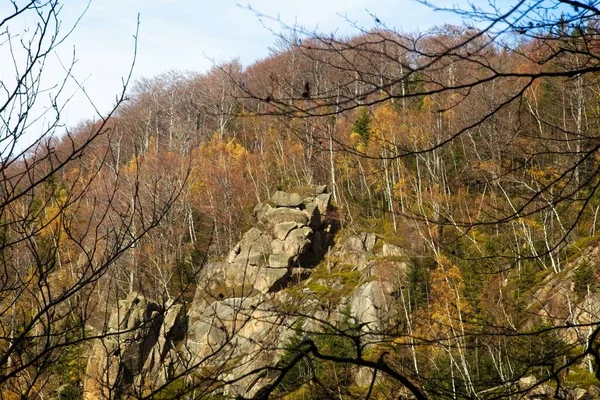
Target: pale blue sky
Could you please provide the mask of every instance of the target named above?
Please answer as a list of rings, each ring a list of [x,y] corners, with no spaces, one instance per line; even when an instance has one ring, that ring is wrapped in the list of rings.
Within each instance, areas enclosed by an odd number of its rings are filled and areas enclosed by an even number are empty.
[[[389,27],[406,31],[425,30],[444,22],[461,23],[455,15],[433,11],[413,0],[254,0],[242,2],[235,0],[93,0],[78,27],[63,45],[58,55],[52,56],[47,68],[48,82],[62,75],[58,57],[67,64],[75,47],[77,62],[75,74],[99,109],[104,112],[110,108],[121,85],[121,78],[127,74],[132,57],[137,14],[141,13],[137,60],[133,77],[152,77],[171,69],[201,71],[211,68],[211,58],[219,62],[239,58],[245,66],[268,55],[268,47],[273,44],[274,35],[262,25],[266,24],[275,31],[281,31],[281,25],[271,20],[262,20],[246,7],[249,5],[258,12],[277,18],[289,25],[297,23],[310,29],[318,28],[321,32],[337,32],[351,34],[357,31],[345,19],[356,21],[358,25],[369,28],[375,25],[367,10],[375,14]],[[71,127],[81,119],[94,117],[93,109],[83,95],[77,94],[64,113],[64,122]],[[65,26],[70,25],[85,8],[87,0],[66,0],[62,14]],[[0,0],[0,18],[10,11],[8,0]],[[15,21],[11,27],[14,32],[31,21]],[[448,6],[455,4],[456,0],[438,0],[436,4]],[[0,66],[0,79],[7,79],[7,72]],[[74,85],[69,92],[76,91]]]

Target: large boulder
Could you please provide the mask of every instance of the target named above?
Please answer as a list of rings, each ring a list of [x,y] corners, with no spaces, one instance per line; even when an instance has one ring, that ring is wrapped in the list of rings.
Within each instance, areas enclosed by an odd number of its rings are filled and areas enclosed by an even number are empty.
[[[184,344],[185,350],[183,357],[183,363],[178,368],[179,370],[184,369],[186,365],[192,365],[217,354],[227,339],[226,333],[219,327],[212,324],[212,321],[199,320],[189,326],[188,335]]]
[[[272,254],[269,257],[269,265],[270,269],[279,268],[283,269],[284,268],[286,269],[291,266],[291,264],[293,257],[283,252]]]
[[[109,331],[128,331],[127,334],[135,334],[137,328],[147,323],[155,313],[158,313],[161,309],[158,304],[147,299],[142,295],[133,291],[123,300],[119,300],[117,310],[111,314],[108,325]]]
[[[223,379],[235,379],[256,367],[262,366],[265,357],[271,360],[278,356],[279,340],[287,324],[282,321],[282,316],[272,311],[273,306],[265,296],[254,296],[250,297],[225,299],[213,303],[203,311],[195,321],[190,325],[182,354],[182,365],[192,365],[202,361],[204,370],[227,371]],[[245,393],[248,386],[257,376],[252,376],[250,380],[243,380],[236,384],[232,390],[237,393]],[[223,365],[229,365],[223,370]],[[230,363],[235,359],[236,364]]]
[[[268,257],[271,252],[271,245],[272,237],[258,228],[252,228],[244,234],[242,238],[230,253],[227,261],[232,264],[249,265],[261,266],[268,264]]]
[[[299,227],[298,223],[294,221],[285,221],[274,225],[273,229],[274,237],[277,239],[281,240],[285,240],[289,233],[293,230]]]
[[[303,254],[309,247],[311,243],[310,237],[312,233],[312,229],[308,226],[304,226],[297,229],[292,230],[285,239],[284,244],[284,253],[297,260],[299,256]]]
[[[375,334],[382,332],[388,321],[390,313],[390,299],[383,284],[378,281],[372,281],[364,284],[355,289],[350,300],[351,314],[360,325],[362,330],[366,333]],[[369,339],[369,334],[364,338]]]
[[[327,212],[330,206],[331,198],[331,194],[329,193],[324,193],[315,197],[314,202],[318,209],[320,214],[324,216]]]
[[[183,357],[186,365],[194,364],[203,359],[217,357],[223,348],[251,318],[252,314],[260,302],[258,297],[240,297],[238,298],[229,298],[214,302],[200,311],[193,302],[190,312],[190,323],[185,344],[185,351]]]
[[[360,233],[348,236],[337,243],[333,251],[335,256],[344,260],[345,263],[356,265],[359,270],[362,270],[366,268],[370,258],[374,256],[373,251],[378,239],[374,233],[360,232]]]
[[[331,193],[322,193],[315,196],[312,196],[304,199],[303,203],[304,211],[308,214],[309,218],[309,225],[315,230],[320,228],[322,224],[326,221],[327,213],[330,208],[331,204]]]
[[[257,392],[273,380],[273,376],[268,374],[257,374],[252,372],[270,365],[276,365],[281,355],[281,350],[294,332],[291,327],[293,319],[273,310],[273,303],[263,302],[253,310],[252,317],[247,323],[240,327],[235,340],[236,346],[232,353],[236,361],[221,378],[225,380],[235,380],[234,384],[227,386],[223,394],[228,398],[236,398],[240,396],[253,399]]]
[[[327,192],[327,185],[312,185],[311,190],[312,188],[312,194],[317,195],[323,194]]]
[[[385,242],[384,242],[382,246],[381,252],[381,256],[386,257],[401,257],[405,256],[405,252],[399,247],[395,245]]]
[[[284,286],[285,282],[290,275],[290,268],[282,262],[282,266],[269,266],[261,269],[260,273],[258,274],[254,283],[254,288],[262,293],[267,293],[271,291],[277,290]]]
[[[276,209],[271,209],[266,212],[264,217],[270,226],[273,226],[280,223],[293,221],[301,225],[306,225],[309,220],[309,216],[307,212],[298,209],[290,208],[274,208]]]
[[[281,191],[276,191],[271,198],[272,203],[277,207],[297,207],[302,204],[303,198],[299,194],[295,193],[289,193]]]
[[[261,223],[265,223],[267,222],[266,218],[266,214],[270,211],[274,209],[273,208],[269,203],[265,202],[261,202],[256,205],[253,211],[254,215],[255,215],[258,222]]]

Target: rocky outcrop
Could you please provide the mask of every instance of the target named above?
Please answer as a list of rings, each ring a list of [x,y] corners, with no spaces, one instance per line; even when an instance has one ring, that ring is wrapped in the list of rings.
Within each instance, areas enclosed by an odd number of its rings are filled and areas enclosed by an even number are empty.
[[[334,254],[337,258],[345,260],[345,262],[356,265],[359,270],[364,270],[367,266],[370,258],[374,257],[373,250],[378,239],[374,233],[362,232],[348,236],[333,249]]]
[[[185,361],[189,366],[209,358],[214,365],[225,365],[233,358],[237,363],[222,370],[221,379],[236,379],[236,384],[227,385],[228,395],[253,393],[270,381],[266,377],[263,384],[253,376],[241,380],[237,379],[252,370],[275,362],[289,334],[289,328],[295,319],[278,312],[273,297],[282,289],[298,281],[298,270],[309,271],[322,258],[333,236],[332,222],[328,217],[331,196],[322,185],[288,193],[277,191],[268,202],[261,203],[255,207],[256,225],[244,234],[224,262],[214,263],[207,268],[205,275],[209,290],[199,287],[189,313],[190,324],[186,346],[190,358]],[[247,296],[227,298],[234,291],[241,295],[244,287],[250,288]],[[219,293],[214,293],[214,287],[219,287]],[[227,360],[221,358],[223,354],[227,354]]]
[[[323,256],[333,235],[331,224],[327,219],[327,214],[330,208],[331,195],[320,185],[308,189],[304,188],[303,193],[277,191],[269,201],[261,203],[255,207],[257,225],[246,232],[230,253],[225,263],[215,263],[206,270],[212,286],[238,287],[243,285],[248,286],[263,294],[280,290],[290,278],[292,267],[310,267]]]
[[[164,312],[163,320],[159,330],[158,338],[147,357],[142,370],[138,375],[135,382],[137,387],[142,387],[146,386],[144,380],[151,377],[154,387],[159,387],[163,385],[172,377],[181,357],[176,350],[175,346],[183,341],[187,333],[187,321],[186,310],[183,304],[169,304]]]
[[[85,386],[85,399],[103,398],[110,390],[112,397],[149,395],[177,376],[186,376],[202,385],[207,392],[217,391],[227,397],[252,396],[272,381],[273,375],[251,373],[269,365],[275,365],[281,356],[282,350],[295,331],[293,327],[301,320],[304,331],[321,332],[327,324],[350,320],[360,326],[364,346],[380,340],[393,317],[393,296],[406,276],[406,266],[402,249],[384,241],[373,233],[357,232],[337,236],[338,242],[333,243],[337,225],[332,216],[331,197],[324,186],[315,186],[291,192],[276,191],[271,199],[255,206],[256,225],[244,233],[225,259],[210,262],[205,265],[192,303],[160,305],[135,292],[122,300],[110,319],[107,338],[96,343],[89,361]],[[356,383],[367,382],[370,371],[366,370],[357,375]]]
[[[289,324],[286,317],[274,311],[273,303],[262,294],[249,297],[224,299],[213,303],[191,320],[185,347],[187,356],[182,365],[181,371],[186,367],[197,365],[219,369],[219,378],[225,381],[236,381],[226,387],[227,394],[233,396],[239,394],[251,395],[263,386],[256,382],[257,376],[251,375],[246,379],[239,378],[265,365],[271,365],[275,362],[284,343]],[[208,368],[208,374],[212,373],[212,369]],[[196,376],[198,380],[203,376]],[[196,305],[192,304],[192,310]]]
[[[143,393],[147,389],[163,383],[170,378],[168,371],[175,361],[172,352],[177,342],[182,340],[185,334],[185,313],[182,305],[171,305],[165,308],[137,293],[130,293],[126,299],[119,301],[118,308],[114,311],[109,320],[105,337],[94,345],[87,367],[84,388],[84,399],[93,399],[108,398],[109,394],[113,397]]]
[[[590,331],[588,326],[600,320],[600,293],[588,287],[587,290],[576,290],[576,276],[585,265],[600,266],[600,246],[586,251],[578,258],[572,261],[570,265],[560,274],[548,274],[537,288],[526,300],[526,311],[529,316],[523,325],[525,329],[531,329],[537,326],[568,326],[569,328],[556,330],[558,335],[565,343],[586,345]]]
[[[281,191],[277,191],[271,198],[271,200],[276,207],[298,207],[302,204],[303,200],[302,196],[297,193],[288,193]]]
[[[324,186],[314,186],[291,192],[276,191],[269,201],[261,203],[254,208],[258,223],[244,234],[225,260],[212,262],[206,265],[193,301],[188,310],[181,304],[169,304],[164,307],[137,293],[131,293],[112,314],[107,329],[108,336],[95,344],[88,362],[84,392],[86,399],[97,399],[108,396],[148,395],[178,374],[184,374],[194,369],[194,379],[202,380],[204,371],[214,380],[215,369],[220,380],[234,380],[235,384],[227,385],[227,395],[252,394],[269,382],[269,378],[241,377],[253,370],[277,361],[294,319],[279,312],[272,299],[276,293],[301,277],[306,277],[328,248],[334,233],[334,222],[328,218],[331,196]]]

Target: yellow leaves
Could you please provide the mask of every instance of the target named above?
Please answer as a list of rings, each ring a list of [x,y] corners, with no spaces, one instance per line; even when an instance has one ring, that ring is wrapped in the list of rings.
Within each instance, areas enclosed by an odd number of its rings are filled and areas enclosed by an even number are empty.
[[[356,146],[357,151],[360,153],[367,154],[368,144],[361,140]]]
[[[490,238],[490,236],[481,229],[477,227],[474,228],[469,230],[469,235],[472,240],[477,243],[486,243]]]
[[[350,144],[354,147],[358,146],[361,140],[361,135],[355,132],[352,132],[350,135]]]
[[[210,142],[205,143],[192,151],[192,168],[188,183],[189,193],[199,207],[206,207],[207,201],[206,192],[215,198],[222,198],[230,201],[244,196],[232,196],[233,193],[251,193],[247,189],[248,179],[246,173],[253,163],[253,155],[242,145],[235,140],[224,140],[215,135]]]
[[[527,174],[536,181],[542,184],[547,184],[555,180],[560,176],[560,172],[556,168],[552,166],[548,166],[543,169],[539,169],[541,168],[534,166],[527,169]]]
[[[126,163],[124,167],[121,168],[122,172],[126,175],[130,176],[134,176],[137,174],[138,168],[138,160],[139,159],[134,156]]]
[[[190,179],[189,190],[189,192],[193,194],[196,193],[196,194],[203,193],[206,191],[208,185],[207,184],[204,180],[198,179]]]
[[[454,331],[460,329],[459,326],[465,323],[466,313],[470,312],[470,306],[462,294],[464,287],[462,275],[459,268],[444,256],[438,256],[438,267],[431,273],[430,280],[430,305],[429,309],[430,331],[429,333],[431,338],[438,338],[450,335]]]
[[[336,158],[335,163],[336,173],[338,173],[339,177],[343,178],[347,178],[351,176],[356,173],[356,160],[347,153],[342,153]]]
[[[405,177],[398,177],[397,180],[396,184],[393,186],[392,191],[393,195],[397,198],[402,196],[404,192],[405,192],[411,189],[410,188],[409,183]]]
[[[475,160],[473,164],[474,164],[474,169],[476,170],[480,170],[487,173],[491,174],[493,176],[497,176],[501,173],[501,169],[499,164],[493,160],[489,160],[479,161]]]
[[[239,161],[244,157],[248,155],[247,149],[233,139],[228,141],[221,139],[215,134],[210,142],[203,144],[193,151],[194,155],[194,159],[198,160],[198,158],[215,156],[222,157],[231,158]]]
[[[424,96],[422,102],[422,108],[428,110],[429,110],[436,107],[436,104],[432,96]]]
[[[227,143],[225,147],[226,149],[233,158],[239,159],[247,155],[247,150],[241,145],[237,143],[233,140],[232,140]]]
[[[393,339],[393,344],[396,345],[401,348],[402,347],[412,343],[413,339],[413,338],[407,335],[402,335]]]
[[[536,230],[541,231],[543,231],[543,225],[539,222],[532,218],[531,218],[520,217],[515,219],[515,223],[528,228],[534,231]]]
[[[438,267],[431,273],[431,295],[433,300],[453,301],[455,305],[459,306],[461,305],[456,303],[455,297],[456,291],[460,292],[464,286],[459,268],[444,256],[438,256]]]
[[[61,220],[66,212],[66,209],[68,201],[68,194],[66,189],[62,188],[56,188],[50,194],[51,197],[45,206],[38,222],[40,230],[40,234],[43,236],[50,236],[61,230]]]
[[[390,103],[386,103],[376,109],[374,114],[374,118],[377,124],[382,124],[397,125],[399,121],[397,120],[398,114],[393,108]]]

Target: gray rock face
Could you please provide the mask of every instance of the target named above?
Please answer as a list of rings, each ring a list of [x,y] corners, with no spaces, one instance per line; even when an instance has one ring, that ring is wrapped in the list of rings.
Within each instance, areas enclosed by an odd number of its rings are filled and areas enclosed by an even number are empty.
[[[287,268],[291,266],[292,257],[282,252],[282,253],[270,255],[269,260],[269,266],[271,269],[276,268]]]
[[[280,267],[274,266],[267,267],[261,270],[256,279],[254,285],[255,288],[262,293],[267,293],[272,290],[279,289],[278,285],[283,285],[283,281],[290,276],[290,272],[289,265],[285,265]]]
[[[358,235],[354,235],[352,236],[351,236],[346,239],[344,251],[351,252],[361,253],[366,251],[365,248],[364,244]]]
[[[306,212],[298,209],[288,208],[276,208],[270,210],[266,212],[264,218],[269,225],[273,226],[280,223],[287,222],[295,222],[301,225],[305,225],[309,222],[309,217]]]
[[[315,203],[321,215],[325,215],[330,206],[331,198],[331,194],[329,193],[324,193],[315,197],[314,203]]]
[[[135,382],[137,387],[159,386],[164,384],[172,378],[179,358],[176,350],[175,345],[183,340],[187,331],[187,325],[185,309],[182,304],[171,304],[167,308],[157,341],[147,358],[142,371],[136,378]],[[152,380],[148,383],[148,379]]]
[[[265,202],[261,202],[256,205],[253,211],[254,214],[259,222],[260,222],[264,221],[266,213],[274,208],[269,204]]]
[[[157,377],[161,375],[157,368],[166,364],[170,349],[175,348],[174,340],[181,340],[186,329],[185,322],[185,315],[182,311],[182,306],[174,306],[165,311],[156,303],[137,293],[131,293],[126,299],[119,301],[119,306],[111,316],[108,326],[108,335],[94,345],[86,371],[86,380],[84,384],[84,399],[101,398],[109,393],[114,396],[126,395],[142,389],[157,382],[148,383],[146,377]],[[162,379],[166,379],[167,375],[162,374]]]
[[[312,193],[315,195],[319,195],[324,193],[327,192],[327,185],[313,185],[312,188]]]
[[[273,228],[273,232],[275,237],[276,238],[283,241],[291,231],[299,227],[298,223],[294,221],[287,221],[289,222],[284,222],[276,224]]]
[[[309,224],[314,230],[319,229],[321,225],[325,222],[327,212],[331,206],[331,193],[319,193],[314,196],[307,198],[305,198],[303,202],[305,211],[309,217]]]
[[[278,239],[274,239],[272,243],[271,242],[271,247],[274,254],[280,254],[285,253],[285,242],[282,240]]]
[[[282,323],[282,315],[270,312],[266,306],[274,293],[294,279],[298,281],[310,275],[310,269],[301,266],[302,258],[316,249],[326,248],[331,237],[329,231],[315,231],[324,220],[330,206],[331,195],[326,192],[325,185],[310,188],[309,198],[296,193],[275,192],[269,203],[261,203],[254,208],[261,229],[253,228],[246,232],[230,254],[226,262],[213,270],[212,276],[220,277],[229,285],[243,281],[252,285],[256,295],[251,298],[224,299],[209,305],[207,300],[198,295],[189,313],[190,323],[187,346],[193,360],[211,356],[211,351],[229,345],[228,340],[236,344],[232,352],[239,355],[239,367],[222,378],[237,378],[243,373],[276,359],[279,353],[275,348],[272,352],[264,350],[277,345],[281,346],[285,337],[289,336],[286,324]],[[241,390],[228,393],[233,396],[240,393],[252,394],[263,386],[255,381],[241,380],[238,386]],[[313,245],[313,237],[317,238],[318,244]]]
[[[373,249],[378,240],[374,233],[360,232],[360,233],[348,236],[337,244],[333,250],[336,256],[345,260],[345,262],[356,265],[358,270],[364,270],[368,265],[369,258],[373,256]]]
[[[271,245],[272,237],[257,228],[252,228],[244,234],[242,238],[230,253],[227,261],[230,263],[243,265],[260,266],[266,265],[268,261],[268,257],[271,252]]]
[[[384,241],[382,248],[381,255],[384,257],[401,257],[405,255],[404,251],[399,247],[389,243],[385,242]]]
[[[213,356],[223,348],[229,338],[236,333],[239,328],[248,322],[258,302],[254,297],[246,297],[244,298],[231,298],[214,302],[197,314],[189,327],[187,334],[187,339],[185,344],[186,350],[184,357],[187,365],[192,364],[207,357]],[[192,309],[197,308],[192,303]]]
[[[304,226],[297,229],[292,230],[287,237],[284,242],[284,253],[295,259],[296,259],[305,252],[311,243],[310,237],[312,233],[312,229],[308,226]]]
[[[380,333],[387,323],[389,316],[389,308],[390,300],[386,294],[386,292],[381,283],[377,281],[372,281],[359,286],[354,292],[350,302],[352,314],[358,323],[362,325],[362,330],[367,333]],[[368,334],[365,339],[369,339]]]
[[[183,356],[183,365],[192,365],[205,360],[203,364],[206,367],[222,368],[223,374],[220,379],[237,379],[244,374],[258,367],[276,362],[278,355],[277,349],[281,347],[280,338],[284,336],[286,324],[282,321],[280,316],[271,311],[273,306],[265,296],[255,296],[242,298],[232,298],[215,302],[205,309],[196,322],[190,326]],[[228,386],[226,396],[235,397],[239,394],[253,395],[262,385],[255,386],[257,377],[251,374],[247,379],[243,379],[238,383]]]
[[[234,286],[233,282],[242,280],[246,283],[250,283],[257,290],[263,293],[271,291],[282,283],[282,279],[290,276],[291,267],[297,266],[308,253],[323,254],[330,239],[329,232],[315,232],[330,207],[331,194],[325,192],[326,186],[311,187],[309,198],[296,193],[276,192],[268,203],[261,203],[254,209],[262,229],[253,228],[246,232],[227,258],[227,263],[211,275],[221,277],[220,281],[229,287]],[[313,235],[318,240],[313,245]]]
[[[276,207],[297,207],[301,205],[303,199],[299,194],[295,193],[289,193],[281,191],[276,191],[271,198],[271,202],[272,201]]]
[[[129,294],[125,300],[119,300],[117,312],[112,314],[108,324],[108,328],[113,331],[126,330],[132,330],[139,327],[143,324],[150,320],[154,313],[158,312],[161,308],[157,304],[147,300],[146,298],[134,292]]]

